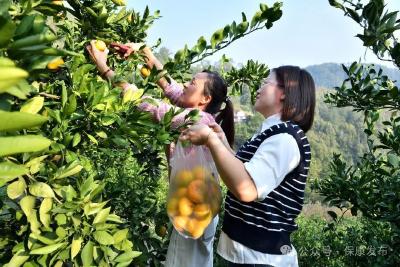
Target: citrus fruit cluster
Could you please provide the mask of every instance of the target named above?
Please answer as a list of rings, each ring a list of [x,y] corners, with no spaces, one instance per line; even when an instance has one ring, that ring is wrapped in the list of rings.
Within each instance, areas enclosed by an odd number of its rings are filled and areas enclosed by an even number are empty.
[[[201,166],[197,166],[190,170],[186,169],[180,170],[171,180],[171,188],[169,197],[167,201],[167,212],[176,230],[181,233],[187,236],[195,239],[200,237],[213,218],[219,211],[222,199],[219,185],[216,181],[215,177],[206,169]]]

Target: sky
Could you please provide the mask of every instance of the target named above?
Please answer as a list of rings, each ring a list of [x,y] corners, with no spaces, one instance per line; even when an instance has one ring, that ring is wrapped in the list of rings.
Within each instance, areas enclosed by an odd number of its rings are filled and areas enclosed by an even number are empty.
[[[362,28],[349,18],[344,16],[341,10],[331,7],[327,0],[283,0],[283,17],[277,21],[271,29],[262,29],[240,39],[208,59],[215,62],[224,54],[235,63],[244,63],[250,59],[265,63],[271,68],[283,65],[297,65],[301,67],[329,62],[344,63],[361,60],[363,62],[384,64],[362,46],[362,42],[355,35],[362,32]],[[275,1],[231,0],[203,0],[199,1],[189,0],[127,0],[128,7],[140,12],[148,5],[151,13],[159,9],[162,17],[154,22],[148,33],[147,43],[152,46],[158,38],[162,39],[162,46],[166,47],[174,53],[186,44],[190,47],[196,44],[198,38],[203,35],[208,41],[213,32],[234,21],[241,22],[241,11],[247,15],[248,21],[259,10],[259,2],[272,6]],[[386,0],[388,10],[400,10],[400,0]]]

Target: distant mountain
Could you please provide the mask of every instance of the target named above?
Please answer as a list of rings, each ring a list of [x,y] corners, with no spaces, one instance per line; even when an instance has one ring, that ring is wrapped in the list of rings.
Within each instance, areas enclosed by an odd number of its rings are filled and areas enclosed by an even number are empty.
[[[341,86],[342,82],[346,77],[346,75],[342,68],[342,65],[337,63],[325,63],[323,64],[307,66],[309,67],[304,68],[309,71],[313,77],[317,86],[318,87],[333,88],[336,86]],[[395,85],[400,86],[400,71],[397,69],[384,66],[380,65],[375,65],[377,69],[382,68],[383,70],[383,74],[387,75],[393,80],[397,81]]]

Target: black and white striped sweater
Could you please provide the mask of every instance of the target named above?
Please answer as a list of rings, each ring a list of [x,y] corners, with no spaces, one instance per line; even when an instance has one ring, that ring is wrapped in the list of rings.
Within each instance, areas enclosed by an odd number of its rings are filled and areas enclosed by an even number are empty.
[[[284,133],[292,135],[296,141],[300,152],[300,161],[298,165],[295,169],[285,176],[281,183],[261,201],[245,202],[240,202],[229,190],[225,200],[225,212],[223,226],[222,230],[233,240],[259,252],[271,254],[283,254],[287,252],[286,246],[291,246],[290,238],[290,234],[297,229],[297,225],[294,221],[301,211],[304,199],[304,192],[311,159],[311,155],[310,146],[306,136],[299,126],[290,122],[285,122],[271,126],[252,140],[248,140],[239,150],[235,156],[243,162],[249,162],[263,141],[268,138],[274,135]]]

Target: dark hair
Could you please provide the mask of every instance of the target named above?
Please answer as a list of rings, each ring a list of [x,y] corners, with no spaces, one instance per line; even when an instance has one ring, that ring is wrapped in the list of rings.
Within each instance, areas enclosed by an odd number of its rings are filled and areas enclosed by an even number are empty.
[[[207,74],[207,79],[204,85],[204,95],[211,95],[211,100],[206,107],[205,111],[213,115],[217,114],[215,121],[220,125],[224,132],[228,142],[232,148],[234,141],[234,123],[233,104],[227,96],[227,86],[223,78],[216,72],[205,70],[201,71]],[[222,104],[225,103],[225,107],[221,111]]]
[[[285,97],[283,100],[283,105],[281,119],[284,121],[290,120],[298,124],[303,131],[306,132],[311,128],[314,119],[315,101],[315,84],[313,78],[307,71],[296,66],[281,66],[272,70],[276,75],[278,84],[283,90]]]

